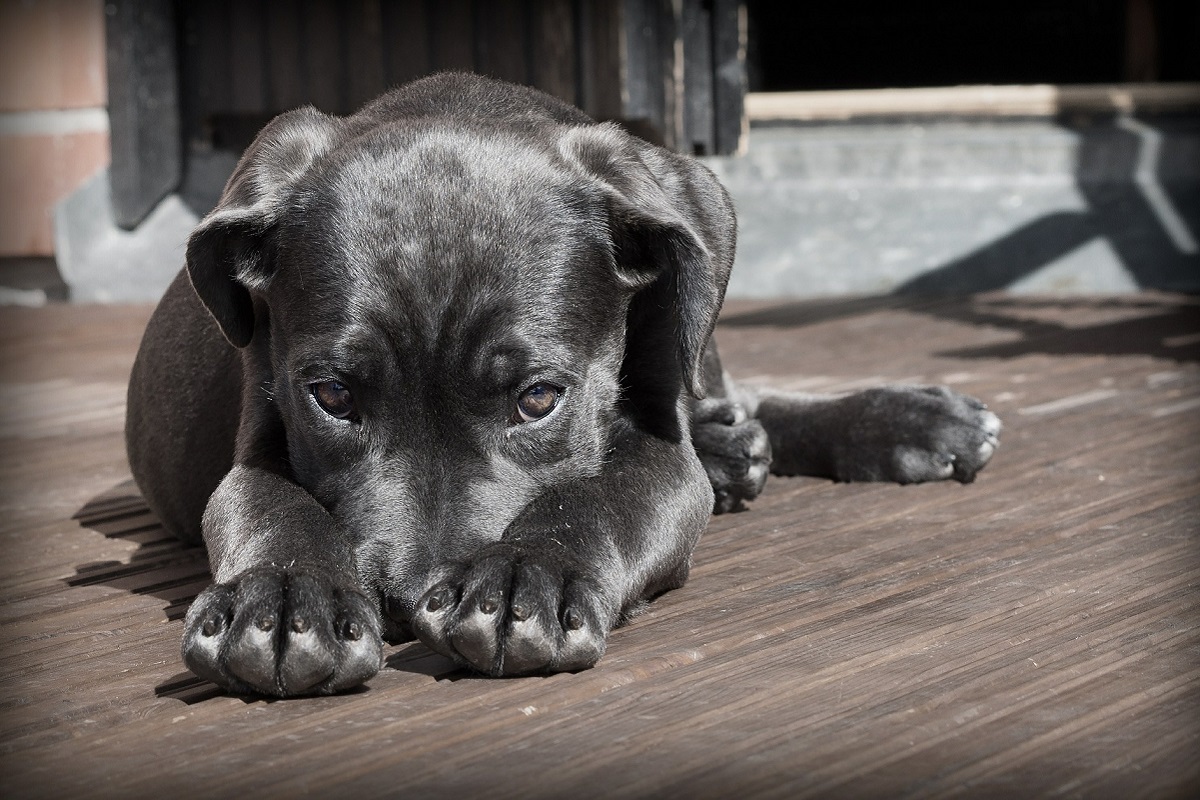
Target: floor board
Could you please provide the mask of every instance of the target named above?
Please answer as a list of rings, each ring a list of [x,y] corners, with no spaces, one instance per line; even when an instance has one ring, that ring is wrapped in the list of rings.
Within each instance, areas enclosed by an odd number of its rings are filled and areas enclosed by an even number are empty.
[[[943,382],[984,399],[1005,421],[1001,450],[973,485],[893,486],[776,478],[748,511],[714,518],[699,548],[690,581],[615,634],[599,666],[574,675],[495,680],[472,677],[417,643],[389,647],[386,668],[363,690],[331,698],[271,701],[231,697],[185,672],[178,654],[182,614],[208,580],[205,555],[165,536],[129,481],[122,437],[125,380],[149,308],[61,307],[0,310],[0,790],[4,797],[190,796],[788,797],[950,796],[1189,797],[1200,791],[1200,301],[1182,295],[1148,294],[1098,298],[899,298],[731,304],[717,334],[733,375],[752,383],[802,391],[839,391],[880,382]]]

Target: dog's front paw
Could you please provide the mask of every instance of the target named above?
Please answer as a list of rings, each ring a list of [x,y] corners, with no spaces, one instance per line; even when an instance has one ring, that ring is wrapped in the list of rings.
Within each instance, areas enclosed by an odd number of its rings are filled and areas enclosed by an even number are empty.
[[[617,617],[596,583],[556,541],[500,541],[484,547],[470,562],[444,566],[418,603],[412,624],[419,638],[436,651],[481,672],[494,676],[580,670],[594,665],[604,653],[607,635]]]
[[[250,569],[229,583],[213,584],[196,598],[187,614],[182,649],[184,662],[193,673],[234,692],[280,696],[329,694],[361,684],[379,671],[382,660],[379,614],[363,593],[317,570],[270,568]]]
[[[843,399],[846,436],[836,467],[838,480],[890,480],[901,484],[951,479],[964,483],[973,481],[977,472],[988,463],[999,444],[1000,419],[980,401],[942,386],[893,386],[867,390]]]
[[[745,500],[751,500],[760,494],[768,477],[771,459],[771,448],[768,436],[758,419],[748,419],[745,411],[739,404],[723,399],[705,399],[695,404],[692,411],[692,435],[694,447],[714,490],[714,513],[720,514],[741,508]]]

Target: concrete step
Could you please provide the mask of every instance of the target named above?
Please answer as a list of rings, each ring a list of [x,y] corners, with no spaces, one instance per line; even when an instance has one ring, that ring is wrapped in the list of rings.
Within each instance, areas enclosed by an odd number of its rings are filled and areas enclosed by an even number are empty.
[[[960,292],[1001,289],[1019,292],[1113,292],[1149,288],[1200,291],[1200,117],[1179,116],[1156,118],[965,120],[765,124],[753,126],[745,156],[706,159],[732,193],[739,211],[739,254],[729,292],[732,297],[811,296],[892,292]]]
[[[820,296],[898,292],[964,292],[1003,289],[1019,292],[1119,292],[1147,288],[1200,291],[1200,116],[1177,116],[1152,119],[1116,118],[1054,122],[1046,119],[859,122],[754,125],[746,155],[705,159],[729,189],[738,207],[740,226],[738,258],[729,289],[729,297]],[[230,153],[193,153],[182,193],[168,197],[135,232],[125,232],[112,224],[105,173],[58,206],[56,220],[59,266],[75,301],[151,300],[158,297],[182,264],[184,244],[192,226],[214,203],[235,159]]]

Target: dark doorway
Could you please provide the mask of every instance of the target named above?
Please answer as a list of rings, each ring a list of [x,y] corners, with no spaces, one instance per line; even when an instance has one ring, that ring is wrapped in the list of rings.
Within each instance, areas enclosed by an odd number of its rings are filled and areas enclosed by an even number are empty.
[[[806,3],[787,0],[747,0],[750,28],[750,91],[780,91],[940,86],[968,84],[1113,83],[1131,80],[1184,81],[1200,79],[1200,4],[1190,0],[995,0],[971,3],[949,0],[915,3],[880,2]]]

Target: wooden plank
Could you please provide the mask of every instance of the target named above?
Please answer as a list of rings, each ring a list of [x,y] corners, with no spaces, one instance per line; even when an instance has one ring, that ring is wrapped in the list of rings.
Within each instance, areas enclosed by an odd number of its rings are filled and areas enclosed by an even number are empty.
[[[319,109],[328,113],[344,113],[348,111],[345,90],[346,86],[345,75],[346,65],[342,34],[343,21],[337,0],[304,0],[300,6],[302,37],[300,45],[305,51],[305,81],[307,100]]]
[[[621,3],[584,0],[576,5],[578,16],[578,59],[581,66],[579,76],[578,104],[587,113],[598,120],[616,120],[625,117],[624,97],[628,72],[622,56],[622,40],[624,36],[622,9]]]
[[[179,59],[181,105],[183,113],[184,133],[188,141],[212,141],[212,114],[228,107],[231,81],[230,64],[224,44],[228,28],[229,0],[214,0],[210,3],[184,2],[179,4],[181,49]]]
[[[219,110],[226,112],[242,113],[260,116],[269,111],[267,102],[268,72],[266,61],[267,52],[262,43],[268,39],[266,25],[270,10],[265,0],[240,0],[229,7],[228,29],[222,44],[227,50],[230,63],[229,73],[231,77],[230,106]]]
[[[131,229],[137,226],[162,198],[177,187],[182,177],[182,157],[174,5],[150,0],[115,0],[107,4],[106,28],[109,120],[112,158],[109,170],[114,221],[122,228]]]
[[[1017,116],[1047,117],[1067,113],[1179,113],[1200,110],[1200,83],[1176,83],[1172,84],[1124,84],[1063,86],[1045,85],[934,87],[936,88],[754,93],[746,97],[746,113],[749,121],[792,120],[838,120],[869,117],[974,116],[1004,117]]]
[[[346,72],[346,111],[356,110],[383,92],[386,87],[383,39],[383,22],[381,0],[356,0],[349,3],[343,3],[340,9],[345,18],[343,53]]]
[[[384,3],[381,8],[386,81],[391,87],[420,77],[433,69],[428,4],[422,0],[408,0],[404,2],[398,1]]]
[[[185,673],[178,657],[181,610],[206,581],[201,553],[164,540],[130,486],[121,446],[120,394],[147,310],[91,307],[0,310],[0,392],[21,422],[0,429],[0,656],[0,791],[13,798],[79,795],[97,788],[125,796],[196,792],[282,797],[352,793],[565,796],[590,786],[595,796],[897,796],[1093,794],[1128,796],[1193,796],[1200,787],[1195,748],[1200,738],[1200,601],[1193,588],[1200,579],[1200,414],[1200,300],[1182,296],[1143,294],[1116,298],[917,298],[730,304],[717,332],[730,370],[768,385],[829,389],[897,379],[944,380],[986,399],[1006,422],[1001,450],[973,486],[842,484],[810,479],[774,479],[748,512],[714,518],[697,551],[691,579],[614,635],[599,666],[577,674],[505,680],[473,678],[415,642],[388,647],[386,668],[361,693],[285,702],[233,699]]]
[[[572,0],[530,0],[531,52],[530,58],[533,86],[570,103],[579,103],[577,66],[574,53],[575,33],[575,18]]]
[[[298,107],[308,101],[306,78],[306,49],[297,45],[301,40],[301,24],[298,13],[277,13],[268,15],[266,20],[267,94],[267,104],[269,112],[278,113]]]
[[[524,2],[510,0],[506,2],[483,3],[475,6],[476,71],[489,76],[519,83],[530,83],[531,71],[527,58],[532,48],[526,38],[529,31],[528,13]]]
[[[713,46],[714,122],[717,154],[726,155],[743,152],[748,132],[748,122],[745,112],[745,99],[748,89],[747,81],[746,52],[748,34],[746,5],[739,0],[713,0],[712,11]]]
[[[645,129],[644,137],[673,148],[677,127],[674,122],[677,105],[675,95],[675,22],[672,3],[665,0],[644,3],[633,0],[624,0],[623,9],[625,61],[624,120]]]
[[[433,67],[438,70],[474,70],[476,62],[474,39],[474,24],[473,5],[471,0],[440,0],[433,4],[429,13],[431,28],[431,50]]]
[[[710,3],[705,0],[683,0],[680,35],[683,43],[683,135],[680,150],[695,155],[716,155],[714,64],[714,21]]]

